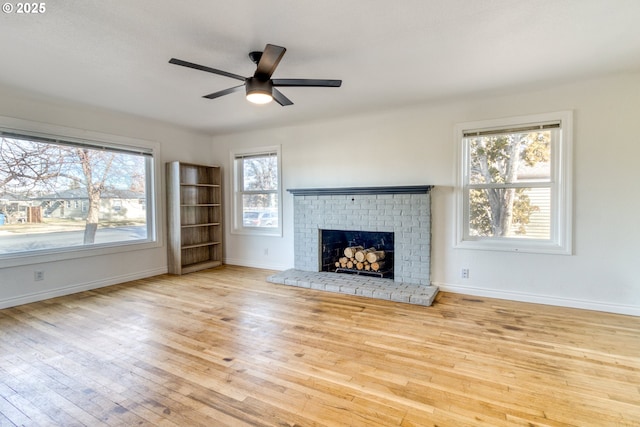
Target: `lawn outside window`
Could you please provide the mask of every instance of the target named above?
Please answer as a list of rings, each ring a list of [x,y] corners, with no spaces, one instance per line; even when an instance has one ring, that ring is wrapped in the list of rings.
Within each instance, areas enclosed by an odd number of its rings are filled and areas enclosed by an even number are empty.
[[[540,253],[571,254],[572,185],[571,181],[572,123],[571,111],[459,124],[454,130],[458,148],[456,213],[457,219],[455,246],[459,248],[513,251]]]

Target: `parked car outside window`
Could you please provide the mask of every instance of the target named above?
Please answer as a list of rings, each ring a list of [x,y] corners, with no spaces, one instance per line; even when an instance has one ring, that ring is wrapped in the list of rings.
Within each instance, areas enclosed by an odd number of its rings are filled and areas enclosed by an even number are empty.
[[[278,217],[276,213],[270,212],[266,212],[248,211],[243,213],[243,225],[250,227],[278,227]]]

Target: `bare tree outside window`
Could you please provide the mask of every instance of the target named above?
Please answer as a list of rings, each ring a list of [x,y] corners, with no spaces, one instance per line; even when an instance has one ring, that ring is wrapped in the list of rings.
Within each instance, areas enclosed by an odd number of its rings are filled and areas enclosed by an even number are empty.
[[[278,188],[277,157],[272,156],[243,159],[243,179],[244,187],[243,189],[246,194],[245,203],[245,209],[272,209],[277,208],[277,194],[273,194]]]
[[[82,144],[47,142],[43,138],[11,137],[5,135],[0,138],[0,211],[6,219],[0,230],[0,253],[10,253],[72,246],[135,240],[147,238],[147,214],[144,209],[148,191],[146,182],[149,169],[148,156],[136,153]],[[112,209],[113,202],[121,205],[119,209]]]
[[[551,131],[508,133],[498,135],[471,137],[467,138],[469,174],[469,212],[470,232],[471,236],[537,238],[549,239],[551,220],[549,216],[551,176],[550,162],[551,144]]]

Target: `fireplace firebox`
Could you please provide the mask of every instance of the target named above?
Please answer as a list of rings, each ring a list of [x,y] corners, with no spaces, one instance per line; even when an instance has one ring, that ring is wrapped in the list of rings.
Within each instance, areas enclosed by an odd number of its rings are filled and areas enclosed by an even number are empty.
[[[331,230],[324,229],[320,231],[321,271],[369,275],[384,278],[393,279],[394,232]]]

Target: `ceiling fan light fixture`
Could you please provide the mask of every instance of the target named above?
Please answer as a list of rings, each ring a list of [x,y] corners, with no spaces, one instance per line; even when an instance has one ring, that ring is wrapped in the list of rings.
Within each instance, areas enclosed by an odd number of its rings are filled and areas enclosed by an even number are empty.
[[[248,78],[246,84],[246,99],[250,102],[257,104],[267,104],[273,100],[272,91],[272,87],[269,81],[261,81],[257,79],[253,78]]]
[[[257,92],[253,92],[251,93],[247,93],[246,98],[249,102],[256,104],[266,104],[272,101],[273,99],[272,95],[265,93]]]

